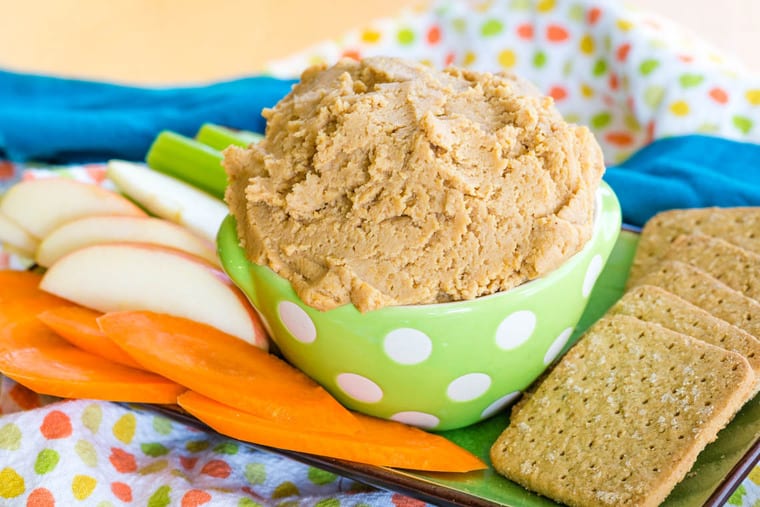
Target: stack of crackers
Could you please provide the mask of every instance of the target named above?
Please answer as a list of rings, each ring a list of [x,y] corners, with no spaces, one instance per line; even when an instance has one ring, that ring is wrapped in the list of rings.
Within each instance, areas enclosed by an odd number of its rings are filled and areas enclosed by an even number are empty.
[[[510,423],[490,449],[494,469],[522,486],[570,506],[659,505],[692,467],[698,455],[760,387],[760,208],[706,208],[663,212],[651,219],[642,231],[625,294],[513,408]]]

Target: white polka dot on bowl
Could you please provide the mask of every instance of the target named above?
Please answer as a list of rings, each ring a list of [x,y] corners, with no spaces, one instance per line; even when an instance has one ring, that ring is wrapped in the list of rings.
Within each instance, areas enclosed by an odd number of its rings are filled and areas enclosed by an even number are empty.
[[[426,334],[418,330],[410,328],[399,328],[388,333],[384,338],[383,345],[386,354],[394,361],[400,364],[407,365],[417,364],[426,360],[430,355],[432,351],[432,342]]]
[[[278,306],[278,313],[283,324],[290,334],[298,341],[304,343],[311,343],[315,341],[317,336],[316,328],[313,322],[306,312],[294,303],[287,301],[281,301]]]
[[[503,349],[507,350],[517,348],[529,339],[535,329],[536,325],[537,319],[534,313],[528,310],[521,310],[513,313],[502,320],[497,329],[495,338],[498,346]]]
[[[483,395],[489,388],[491,384],[491,377],[483,373],[471,373],[459,377],[454,380],[448,385],[446,393],[451,400],[459,402],[471,401]]]
[[[423,412],[413,411],[406,411],[402,412],[399,412],[390,417],[391,420],[427,429],[434,429],[440,422],[439,418],[434,415]]]
[[[548,365],[553,362],[558,355],[564,347],[571,335],[572,335],[573,330],[572,326],[562,331],[559,336],[555,339],[547,351],[544,357],[544,365]]]
[[[500,411],[516,399],[521,393],[520,391],[515,391],[501,397],[489,405],[481,414],[481,418],[484,419],[489,417],[495,414]]]
[[[383,396],[383,391],[375,382],[363,376],[352,373],[342,373],[337,376],[337,384],[347,395],[361,402],[370,403],[376,403],[382,400]]]
[[[585,275],[582,288],[582,294],[584,298],[588,298],[593,290],[594,285],[602,270],[603,264],[603,260],[601,255],[597,254],[592,258]]]

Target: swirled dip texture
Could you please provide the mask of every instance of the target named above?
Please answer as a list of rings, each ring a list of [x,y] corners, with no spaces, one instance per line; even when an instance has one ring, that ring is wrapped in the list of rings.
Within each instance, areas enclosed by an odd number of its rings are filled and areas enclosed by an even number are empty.
[[[362,312],[390,305],[434,303],[468,299],[509,289],[552,270],[583,247],[592,233],[595,193],[604,169],[601,151],[588,130],[565,122],[555,108],[551,98],[540,96],[529,84],[513,76],[450,69],[440,72],[396,58],[369,58],[360,62],[345,60],[330,68],[312,67],[303,73],[300,83],[272,109],[263,112],[267,120],[266,139],[247,149],[231,147],[225,151],[224,164],[230,179],[226,198],[238,222],[238,233],[251,261],[268,266],[288,280],[305,303],[324,311],[351,302]]]

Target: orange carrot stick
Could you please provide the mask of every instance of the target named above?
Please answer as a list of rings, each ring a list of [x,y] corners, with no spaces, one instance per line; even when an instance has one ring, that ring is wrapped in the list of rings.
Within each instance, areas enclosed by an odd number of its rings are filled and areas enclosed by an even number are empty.
[[[7,325],[24,320],[35,319],[37,314],[43,311],[63,305],[68,302],[54,296],[44,296],[37,297],[27,297],[6,301],[0,301],[0,329]]]
[[[29,319],[36,319],[38,313],[59,306],[72,304],[65,300],[42,291],[38,287],[42,276],[24,271],[0,271],[0,329],[11,323]]]
[[[96,320],[102,313],[80,306],[73,305],[57,307],[40,313],[37,317],[48,327],[71,344],[85,351],[123,365],[140,369],[144,368],[106,336],[101,330]]]
[[[178,397],[178,404],[201,421],[220,433],[235,438],[257,444],[375,465],[430,471],[461,472],[485,469],[486,465],[472,454],[443,437],[392,421],[387,421],[357,414],[362,427],[356,434],[350,435],[316,431],[308,426],[271,421],[231,408],[192,391],[188,391]]]
[[[288,422],[308,427],[347,433],[355,432],[359,427],[355,417],[326,391],[303,373],[267,352],[212,327],[186,319],[157,313],[132,311],[108,313],[98,319],[98,323],[105,334],[147,369],[216,400],[273,421]]]
[[[183,387],[153,373],[126,367],[78,349],[56,335],[37,319],[26,319],[3,326],[0,330],[0,372],[19,383],[39,393],[68,398],[84,398],[126,402],[160,403],[164,404],[175,403],[178,395],[184,391]]]
[[[34,272],[7,270],[0,270],[0,302],[10,301],[15,299],[38,295],[43,293],[39,288],[39,284],[43,276]]]
[[[35,308],[59,306],[67,303],[65,300],[41,290],[39,287],[42,275],[32,272],[24,271],[0,270],[0,326],[3,322],[2,314],[9,305],[22,300],[27,301],[35,300],[36,304]],[[23,305],[18,305],[13,307],[17,314],[20,312]]]

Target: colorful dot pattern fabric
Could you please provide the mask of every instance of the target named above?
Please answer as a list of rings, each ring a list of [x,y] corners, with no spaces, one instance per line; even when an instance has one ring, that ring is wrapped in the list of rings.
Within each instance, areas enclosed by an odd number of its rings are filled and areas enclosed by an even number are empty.
[[[389,505],[402,506],[425,505],[402,495],[376,490],[342,477],[226,439],[218,435],[202,432],[154,413],[123,405],[85,400],[59,401],[46,405],[22,387],[4,378],[2,385],[3,414],[0,418],[0,505],[44,507],[78,505],[105,506],[139,505],[151,507],[217,505],[249,507],[275,505],[310,505],[323,507],[345,505]],[[18,402],[14,408],[10,399]]]
[[[760,78],[669,21],[627,8],[611,0],[487,0],[466,2],[442,1],[376,22],[270,65],[271,74],[293,77],[310,64],[371,55],[399,55],[439,67],[451,64],[484,71],[510,71],[523,75],[552,97],[568,120],[588,125],[600,141],[608,163],[619,162],[653,139],[697,132],[760,143]],[[0,377],[0,505],[41,507],[77,505],[106,506],[143,505],[151,507],[218,505],[241,506],[376,506],[417,507],[426,504],[397,493],[377,490],[345,478],[187,426],[136,407],[88,400],[62,400],[38,395],[8,379]],[[69,177],[105,185],[103,165],[72,166],[63,170],[29,169],[0,160],[0,193],[20,178]],[[726,505],[760,506],[760,468],[756,468],[734,493]],[[25,269],[31,262],[0,250],[0,268]]]
[[[386,55],[409,57],[439,68],[452,64],[479,71],[516,73],[532,81],[545,93],[553,97],[558,108],[568,120],[589,126],[594,131],[610,164],[620,163],[651,140],[680,134],[701,133],[760,143],[760,75],[752,75],[737,61],[723,54],[669,20],[623,6],[621,2],[610,0],[508,0],[460,1],[445,0],[434,3],[432,8],[407,12],[398,18],[378,21],[348,34],[338,40],[325,42],[297,55],[272,63],[268,70],[276,76],[297,76],[307,65],[322,62],[331,63],[342,57],[359,57]]]

